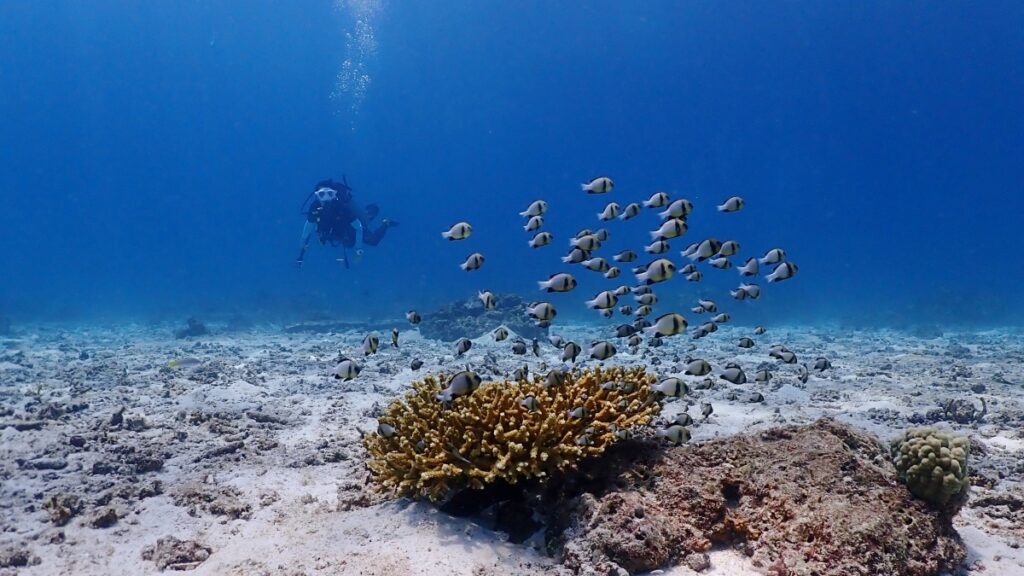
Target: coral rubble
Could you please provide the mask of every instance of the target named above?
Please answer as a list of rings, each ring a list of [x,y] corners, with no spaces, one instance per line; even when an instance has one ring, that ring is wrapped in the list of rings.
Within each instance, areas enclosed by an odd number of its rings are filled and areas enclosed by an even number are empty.
[[[945,516],[911,494],[897,479],[897,474],[883,446],[874,438],[828,419],[806,426],[791,426],[664,450],[643,445],[615,447],[598,464],[581,469],[592,487],[599,476],[605,489],[548,495],[558,508],[556,524],[548,527],[554,548],[560,545],[562,559],[569,569],[607,574],[646,571],[683,562],[689,554],[706,551],[715,545],[741,545],[757,565],[771,574],[831,576],[865,575],[933,575],[958,566],[965,560],[965,549]]]
[[[448,379],[429,377],[413,385],[413,390],[387,407],[380,421],[388,432],[368,435],[364,441],[370,455],[368,465],[379,485],[402,495],[440,499],[466,487],[479,488],[500,480],[513,484],[523,479],[545,479],[576,467],[583,458],[600,454],[626,434],[631,427],[647,425],[661,407],[650,387],[655,378],[641,369],[597,369],[537,376],[531,381],[485,383],[469,395],[457,397],[449,404],[436,399]]]

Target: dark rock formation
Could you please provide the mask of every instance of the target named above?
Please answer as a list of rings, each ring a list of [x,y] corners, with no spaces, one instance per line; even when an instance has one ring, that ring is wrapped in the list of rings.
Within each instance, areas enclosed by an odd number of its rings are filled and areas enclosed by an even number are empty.
[[[192,317],[186,321],[186,327],[177,330],[173,333],[176,339],[182,339],[207,335],[209,332],[204,323],[196,318]]]
[[[497,294],[496,299],[496,308],[487,311],[479,298],[474,297],[448,304],[435,311],[425,314],[419,327],[421,333],[424,337],[446,341],[454,341],[464,337],[472,339],[488,334],[500,326],[504,326],[521,337],[529,339],[547,337],[548,329],[538,327],[534,321],[526,315],[526,303],[520,296],[512,294]]]
[[[665,449],[642,443],[627,445],[584,467],[574,485],[567,484],[545,498],[558,506],[548,531],[553,549],[560,545],[562,561],[573,571],[605,574],[646,571],[684,562],[715,545],[744,545],[755,565],[774,574],[831,576],[886,574],[912,576],[932,575],[958,567],[966,559],[964,546],[947,520],[900,484],[886,449],[870,436],[829,420],[822,420],[812,425],[781,427],[755,435],[741,435],[696,445]]]

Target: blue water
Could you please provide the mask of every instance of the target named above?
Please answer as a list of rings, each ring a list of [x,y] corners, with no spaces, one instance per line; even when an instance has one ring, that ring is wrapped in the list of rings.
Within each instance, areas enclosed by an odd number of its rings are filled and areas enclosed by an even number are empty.
[[[6,0],[0,8],[0,312],[17,320],[159,319],[237,313],[293,320],[321,311],[345,317],[392,317],[413,306],[424,310],[483,288],[537,295],[534,282],[560,270],[567,239],[580,228],[600,226],[594,215],[611,199],[624,205],[662,189],[697,205],[686,242],[673,241],[672,259],[689,242],[709,235],[740,240],[743,257],[780,245],[801,268],[796,279],[767,287],[762,301],[732,306],[737,320],[897,325],[928,323],[982,326],[1024,323],[1024,240],[1024,4],[1017,2],[514,2],[147,2]],[[360,202],[375,202],[400,225],[351,270],[337,264],[338,252],[314,245],[303,268],[294,267],[303,219],[298,208],[317,180],[346,174]],[[739,281],[734,271],[705,270],[706,280],[696,286],[677,279],[659,289],[663,310],[688,308],[695,295],[718,296]],[[517,213],[536,198],[548,199],[555,245],[533,251]],[[577,269],[581,287],[553,300],[565,317],[592,318],[580,302],[602,288],[618,285]],[[640,251],[656,219],[647,213],[630,223],[612,222],[608,255],[628,246]],[[603,198],[581,194],[578,184],[600,173],[615,178],[616,190]],[[448,243],[439,234],[459,219],[472,222],[477,232],[465,243]],[[737,193],[748,205],[737,214],[717,214],[713,205]],[[456,266],[473,250],[488,257],[483,270],[465,274]],[[369,82],[339,82],[339,76],[367,76]]]

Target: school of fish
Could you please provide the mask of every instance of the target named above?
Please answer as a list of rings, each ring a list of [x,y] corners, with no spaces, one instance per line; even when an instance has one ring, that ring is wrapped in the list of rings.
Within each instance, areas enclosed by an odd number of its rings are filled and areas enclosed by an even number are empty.
[[[731,313],[720,310],[719,303],[706,297],[697,297],[689,311],[694,324],[678,311],[654,312],[662,300],[655,291],[681,290],[704,279],[705,274],[733,273],[747,280],[769,270],[763,277],[770,284],[792,279],[800,270],[781,247],[771,247],[759,256],[748,256],[740,262],[741,243],[734,239],[701,238],[686,245],[675,263],[668,255],[672,243],[686,236],[690,229],[689,220],[698,206],[686,198],[672,199],[667,192],[656,192],[645,199],[606,203],[596,214],[595,225],[641,218],[645,209],[651,212],[654,220],[647,238],[637,238],[634,248],[603,255],[599,253],[613,233],[606,228],[583,228],[567,242],[569,251],[560,259],[562,270],[551,270],[546,279],[537,279],[537,287],[550,297],[530,302],[522,312],[544,329],[555,322],[558,312],[552,298],[575,299],[604,318],[612,319],[616,313],[628,320],[609,329],[609,339],[580,344],[552,334],[548,341],[562,352],[563,368],[549,371],[544,384],[557,387],[572,363],[607,360],[618,354],[614,339],[625,340],[626,348],[634,355],[644,343],[653,348],[662,345],[663,339],[688,334],[694,341],[710,336],[733,318]],[[549,203],[538,198],[518,214],[524,219],[523,230],[531,235],[527,244],[534,249],[550,246],[556,240],[552,233],[543,229],[547,222]],[[595,273],[612,282],[627,272],[616,263],[631,271],[635,284],[623,283],[582,298],[570,296],[579,284],[569,267],[578,266],[582,274]],[[798,363],[797,355],[779,343],[767,348],[767,357],[795,367],[796,378],[806,383],[811,370],[822,371],[832,368],[828,359],[819,356],[810,366]],[[461,395],[471,394],[480,384],[481,378],[469,367],[451,377],[446,388],[438,396],[439,402],[449,402]],[[770,368],[759,368],[750,375],[735,362],[719,367],[717,378],[738,385],[750,381],[767,382],[774,377]],[[656,431],[656,436],[675,445],[689,441],[692,418],[685,412]],[[709,388],[714,367],[702,358],[686,358],[682,374],[705,379],[694,385]],[[659,396],[683,398],[690,386],[680,377],[668,376],[652,387]],[[615,182],[607,176],[600,176],[580,185],[585,195],[607,195],[613,193]],[[734,300],[760,300],[763,288],[755,282],[742,281],[728,293]],[[338,379],[351,380],[359,376],[362,367],[348,356],[341,355],[332,373]],[[470,240],[474,229],[470,222],[460,221],[441,233],[442,238],[462,244]],[[725,218],[746,208],[745,199],[733,195],[713,208]],[[481,268],[487,260],[481,252],[471,252],[457,265],[467,273]],[[738,348],[750,350],[758,346],[757,338],[768,331],[759,325],[736,343]],[[480,287],[476,292],[481,306],[488,310],[496,307],[496,297],[492,291]],[[380,337],[373,332],[363,339],[362,355],[376,354]],[[469,351],[473,343],[467,336],[457,341],[452,352],[457,358]],[[516,337],[509,346],[514,355],[527,354],[527,342]],[[511,332],[504,326],[496,326],[491,334],[496,343],[507,340]],[[531,395],[521,400],[523,408],[533,411],[544,409]],[[420,323],[422,315],[411,309],[405,317],[412,326]],[[518,381],[526,378],[530,370],[524,365],[511,376]],[[711,404],[701,403],[702,418],[707,419],[714,412]],[[641,253],[653,255],[652,260],[635,264]],[[399,331],[392,329],[392,346],[398,347]],[[531,350],[540,357],[540,343],[534,338]],[[417,358],[411,366],[415,371],[424,364]],[[694,318],[707,314],[712,316],[700,321]],[[631,295],[631,304],[621,301]]]

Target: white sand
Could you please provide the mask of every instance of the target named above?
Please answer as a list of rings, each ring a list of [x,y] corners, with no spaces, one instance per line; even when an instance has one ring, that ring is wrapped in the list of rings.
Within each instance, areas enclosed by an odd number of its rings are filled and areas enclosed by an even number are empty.
[[[517,545],[469,519],[449,517],[430,506],[402,500],[360,505],[366,479],[359,434],[375,430],[374,406],[383,406],[426,372],[492,364],[507,373],[526,362],[534,369],[561,364],[557,351],[545,343],[542,358],[511,356],[507,344],[480,337],[465,358],[454,360],[451,345],[424,339],[398,323],[403,332],[401,349],[390,348],[385,333],[380,353],[369,358],[359,379],[343,384],[326,376],[339,351],[354,354],[364,334],[285,334],[271,327],[201,339],[202,344],[171,339],[168,329],[128,326],[84,330],[33,326],[16,338],[0,340],[0,410],[0,422],[31,418],[49,403],[88,403],[88,407],[47,422],[41,430],[0,429],[0,543],[30,550],[42,562],[16,572],[24,575],[157,574],[155,562],[142,559],[142,549],[165,535],[202,542],[214,552],[193,574],[357,574],[394,576],[412,574],[536,574],[552,572],[555,562],[526,545]],[[728,327],[701,342],[701,354],[717,367],[734,358],[749,371],[768,360],[764,345],[782,341],[805,362],[820,354],[830,358],[835,368],[800,385],[791,366],[778,366],[771,384],[724,385],[691,394],[694,442],[786,423],[805,423],[830,415],[888,438],[909,426],[906,416],[925,413],[948,399],[987,400],[989,413],[981,424],[937,424],[972,435],[986,446],[990,460],[1020,461],[1024,440],[1015,425],[1024,419],[1024,339],[1019,333],[995,331],[922,340],[891,332],[854,332],[794,327],[770,330],[752,351],[739,350],[733,342],[747,331]],[[128,483],[130,476],[91,474],[93,462],[110,460],[113,447],[165,450],[163,470],[140,475],[144,482],[160,479],[164,494],[115,504],[121,517],[111,528],[91,528],[92,499]],[[970,549],[972,569],[998,575],[1024,574],[1021,533],[968,506],[956,523]],[[234,501],[250,507],[246,517],[236,519],[174,500],[185,485],[213,495],[226,487],[235,488]],[[659,358],[658,374],[677,374],[672,367],[689,354],[690,339],[674,339],[639,358],[622,351],[611,363],[632,364]],[[86,510],[62,528],[51,525],[41,500],[55,493],[78,493],[87,502]],[[733,550],[715,550],[709,575],[757,574],[743,556]],[[106,425],[118,408],[145,418],[147,429],[135,432]],[[602,335],[596,328],[566,325],[555,332],[583,343]],[[68,465],[60,470],[27,470],[17,459],[62,458]],[[205,451],[240,440],[245,446],[234,454],[198,460]],[[162,369],[171,358],[201,358],[205,364],[194,370]],[[1019,471],[1009,469],[990,494],[1024,485]],[[730,390],[762,392],[764,403],[725,400]],[[952,341],[968,347],[973,356],[960,358],[945,354]],[[283,424],[260,423],[245,414],[256,411],[278,417]],[[67,444],[74,433],[90,439],[85,449],[71,449]],[[711,401],[715,414],[702,422],[699,401]],[[668,419],[687,407],[677,400],[665,406]],[[414,356],[427,362],[417,374],[407,368]],[[694,572],[679,566],[659,573],[678,576]],[[997,371],[1008,384],[992,378]]]

